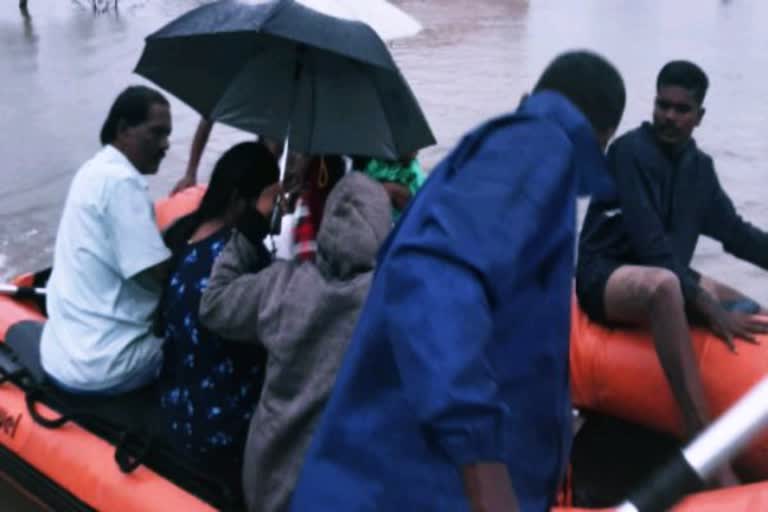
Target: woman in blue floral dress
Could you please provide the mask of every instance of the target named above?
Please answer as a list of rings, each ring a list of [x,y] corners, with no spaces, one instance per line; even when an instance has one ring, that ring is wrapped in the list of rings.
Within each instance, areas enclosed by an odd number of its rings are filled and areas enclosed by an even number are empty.
[[[165,234],[165,239],[173,253],[172,269],[161,307],[166,339],[160,398],[166,437],[178,449],[199,463],[226,467],[239,472],[249,421],[260,395],[266,358],[264,350],[257,344],[244,344],[227,341],[207,330],[199,321],[198,314],[201,295],[206,286],[215,260],[229,239],[234,225],[248,202],[258,197],[262,190],[278,180],[278,171],[275,158],[264,145],[252,142],[237,144],[225,153],[215,165],[208,188],[199,208],[193,213],[177,221]],[[262,247],[263,252],[258,270],[270,264],[270,253]]]

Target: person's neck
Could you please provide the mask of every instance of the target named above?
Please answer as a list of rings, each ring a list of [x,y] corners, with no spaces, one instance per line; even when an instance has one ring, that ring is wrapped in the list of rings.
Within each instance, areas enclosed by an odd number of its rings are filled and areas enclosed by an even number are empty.
[[[135,159],[131,155],[129,150],[123,145],[121,145],[118,141],[114,141],[108,144],[121,153],[131,164],[134,169],[140,174],[144,174],[139,169],[136,164]]]
[[[203,222],[193,233],[188,242],[191,244],[201,241],[211,236],[227,226],[232,224],[227,216],[220,217]]]
[[[195,243],[209,237],[228,226],[234,226],[241,212],[234,206],[230,206],[224,213],[215,218],[204,221],[193,233],[187,243]]]
[[[665,157],[675,164],[679,163],[683,156],[687,147],[689,146],[690,139],[681,143],[673,144],[664,142],[655,136],[655,141],[661,152]]]

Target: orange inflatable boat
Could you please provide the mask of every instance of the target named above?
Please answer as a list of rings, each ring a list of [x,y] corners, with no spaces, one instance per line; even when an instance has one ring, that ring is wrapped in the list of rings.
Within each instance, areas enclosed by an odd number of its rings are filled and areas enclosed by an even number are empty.
[[[557,505],[551,512],[600,510],[607,511],[608,507],[621,503],[631,496],[638,496],[637,492],[642,488],[647,502],[650,481],[672,460],[680,457],[681,443],[672,436],[655,432],[644,427],[596,413],[588,413],[586,421],[574,440],[568,476],[558,496]],[[713,512],[717,511],[742,512],[768,510],[768,480],[748,485],[691,494],[671,509],[677,512]]]
[[[689,496],[673,508],[673,512],[755,512],[768,510],[768,483],[760,483],[721,490],[701,493]],[[574,507],[557,507],[552,509],[552,512],[591,512],[600,511],[607,512],[614,509],[590,509]]]
[[[44,320],[44,302],[0,296],[0,361],[0,473],[53,510],[199,511],[240,509],[238,476],[216,474],[176,454],[146,428],[148,396],[127,396],[111,403],[80,397],[66,397],[41,384],[27,349],[35,344],[25,344],[24,331]],[[575,403],[580,407],[595,410],[668,432],[679,432],[679,418],[647,336],[603,329],[593,325],[574,307],[571,362]],[[695,337],[711,399],[717,412],[722,411],[766,372],[768,344],[757,347],[741,344],[738,359],[726,352],[721,343],[699,332]],[[768,482],[690,496],[675,510],[687,512],[741,511],[768,510]],[[203,188],[193,188],[157,204],[157,221],[162,229],[196,207],[202,196]],[[761,438],[743,459],[759,478],[767,475],[768,461],[762,460],[767,442]],[[46,274],[24,275],[14,282],[19,286],[44,286]],[[587,510],[561,507],[552,512]]]
[[[574,305],[572,316],[570,361],[572,394],[575,407],[596,411],[656,430],[682,436],[682,420],[654,350],[652,341],[647,333],[607,329],[593,323]],[[716,416],[721,414],[768,373],[768,337],[764,337],[761,344],[737,343],[738,354],[731,353],[723,342],[710,333],[694,329],[692,336],[707,397]],[[768,432],[757,438],[736,462],[740,473],[751,481],[768,480]]]
[[[755,512],[768,510],[768,483],[757,483],[733,488],[701,493],[689,496],[673,508],[673,512]],[[597,511],[608,512],[614,509],[609,508],[597,509],[591,509],[575,507],[554,507],[551,512],[593,512]]]

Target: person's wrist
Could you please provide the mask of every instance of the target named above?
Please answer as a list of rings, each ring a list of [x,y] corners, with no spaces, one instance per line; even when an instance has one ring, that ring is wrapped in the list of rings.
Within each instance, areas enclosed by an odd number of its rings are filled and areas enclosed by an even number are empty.
[[[713,312],[715,308],[719,306],[719,305],[710,294],[710,293],[705,290],[700,288],[697,293],[695,298],[695,302],[698,307],[701,311],[709,313]]]
[[[498,462],[485,462],[466,465],[462,467],[462,473],[466,495],[473,512],[488,512],[516,510],[517,505],[506,465]]]

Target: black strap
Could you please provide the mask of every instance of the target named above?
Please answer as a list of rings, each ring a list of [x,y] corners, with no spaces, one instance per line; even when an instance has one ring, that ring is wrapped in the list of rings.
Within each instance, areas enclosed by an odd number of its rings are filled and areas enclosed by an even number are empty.
[[[36,384],[30,377],[27,369],[23,368],[10,372],[0,366],[0,385],[11,381],[25,392],[25,403],[31,418],[38,424],[45,428],[52,429],[57,429],[71,421],[79,423],[90,420],[103,421],[100,416],[88,413],[74,412],[70,414],[63,414],[56,418],[47,418],[38,411],[37,404],[42,403],[45,392],[45,387]],[[132,472],[145,462],[152,449],[154,436],[150,433],[133,430],[128,430],[121,433],[115,451],[114,459],[122,472],[128,474]],[[201,471],[193,465],[187,464],[182,458],[175,458],[174,464],[199,480],[214,485],[218,490],[224,502],[222,506],[224,511],[241,509],[239,497],[233,493],[229,485],[216,477]]]
[[[142,433],[132,430],[127,430],[122,433],[116,446],[114,458],[120,469],[123,473],[130,474],[137,468],[144,463],[152,445],[152,435],[142,435]]]
[[[23,377],[26,373],[26,369],[22,368],[9,372],[4,368],[0,367],[0,385],[1,385],[7,382],[19,382]]]
[[[133,430],[128,430],[121,433],[115,451],[114,459],[123,473],[129,474],[144,463],[152,445],[152,436],[142,434]],[[38,411],[37,407],[43,393],[39,387],[27,391],[25,395],[25,401],[30,415],[37,424],[49,429],[57,429],[71,421],[82,420],[92,415],[75,413],[70,415],[62,414],[59,418],[51,419],[44,416]],[[99,419],[96,415],[92,417]]]
[[[140,465],[144,464],[153,447],[153,434],[136,430],[128,430],[122,433],[116,447],[114,458],[118,466],[123,473],[129,474],[136,470]],[[240,501],[234,494],[229,486],[218,478],[200,470],[192,465],[188,464],[181,459],[176,459],[175,464],[200,480],[216,486],[225,502],[222,507],[223,512],[241,510]]]
[[[68,422],[72,420],[71,416],[63,414],[58,418],[54,419],[50,419],[43,416],[39,413],[36,406],[38,402],[41,402],[42,392],[39,387],[34,387],[36,388],[26,390],[25,396],[25,400],[28,411],[33,420],[38,424],[49,429],[55,429],[59,428]]]

